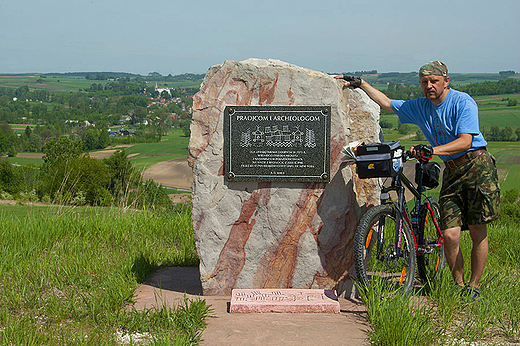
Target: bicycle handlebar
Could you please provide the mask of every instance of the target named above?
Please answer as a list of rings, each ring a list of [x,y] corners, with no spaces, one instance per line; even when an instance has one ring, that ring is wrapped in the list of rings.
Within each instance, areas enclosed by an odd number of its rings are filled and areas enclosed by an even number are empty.
[[[424,156],[418,158],[413,155],[410,150],[406,150],[403,157],[404,157],[404,162],[409,161],[407,160],[414,159],[423,162],[427,162],[433,158],[433,151],[431,147],[432,146],[428,146],[420,144],[416,146],[413,148],[417,151],[418,150],[422,150],[426,153],[425,154]]]

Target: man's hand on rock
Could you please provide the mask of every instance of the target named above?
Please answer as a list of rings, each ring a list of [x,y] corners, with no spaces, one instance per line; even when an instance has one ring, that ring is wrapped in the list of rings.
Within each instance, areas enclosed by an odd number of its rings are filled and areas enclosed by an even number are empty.
[[[341,74],[339,75],[335,75],[334,78],[337,79],[344,79],[345,81],[345,86],[350,87],[348,86],[356,88],[361,86],[362,80],[361,78],[356,76],[346,75]]]

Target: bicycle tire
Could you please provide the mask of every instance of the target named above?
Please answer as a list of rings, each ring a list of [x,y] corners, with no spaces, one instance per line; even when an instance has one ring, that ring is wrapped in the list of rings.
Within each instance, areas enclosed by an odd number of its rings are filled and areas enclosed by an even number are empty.
[[[417,246],[419,250],[417,256],[418,273],[423,284],[428,284],[434,282],[441,277],[446,261],[442,242],[439,241],[439,236],[436,225],[440,220],[440,206],[438,200],[435,198],[430,197],[423,202],[420,211],[420,216],[421,228],[423,227],[423,234],[417,237]],[[429,207],[433,211],[435,220],[432,219]]]
[[[360,222],[356,231],[354,246],[354,259],[358,282],[362,285],[369,286],[374,283],[379,282],[392,288],[402,289],[404,294],[409,294],[414,284],[416,265],[416,252],[414,239],[407,223],[403,221],[401,244],[401,254],[398,258],[392,256],[394,252],[397,212],[394,205],[380,205],[372,208],[365,213]],[[382,250],[379,257],[377,254],[378,247]],[[383,232],[382,243],[380,239],[381,229]]]

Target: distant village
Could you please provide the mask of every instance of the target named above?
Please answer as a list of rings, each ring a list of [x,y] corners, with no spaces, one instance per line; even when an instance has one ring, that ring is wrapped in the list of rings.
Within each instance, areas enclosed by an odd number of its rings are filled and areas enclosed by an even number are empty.
[[[171,92],[169,88],[159,88],[156,82],[154,90],[158,93],[159,97],[155,98],[150,97],[150,102],[148,105],[148,109],[156,105],[163,107],[167,107],[170,103],[175,103],[181,106],[182,111],[192,115],[192,107],[184,103],[180,97],[171,97]],[[132,128],[123,128],[123,127],[115,131],[111,131],[109,127],[109,137],[126,136],[135,136],[136,130]],[[74,120],[66,120],[65,123],[77,126],[78,127],[85,127],[96,126],[96,122],[92,123],[86,120],[82,121]],[[122,115],[119,121],[119,125],[124,126],[129,125],[132,119],[131,115]],[[156,116],[155,119],[152,110],[140,124],[147,125],[151,124],[153,121],[158,119]],[[180,119],[180,115],[173,113],[168,113],[168,115],[171,119],[173,124],[174,122]],[[170,98],[167,99],[160,96],[165,92],[169,94]]]

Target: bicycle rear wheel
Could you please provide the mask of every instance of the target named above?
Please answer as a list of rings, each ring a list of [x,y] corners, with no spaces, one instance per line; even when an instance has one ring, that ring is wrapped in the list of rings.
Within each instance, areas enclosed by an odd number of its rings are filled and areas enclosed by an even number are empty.
[[[368,210],[361,219],[355,235],[355,264],[358,282],[364,285],[370,285],[374,283],[380,283],[386,286],[402,289],[404,293],[408,294],[413,286],[415,275],[416,261],[415,244],[408,226],[404,221],[401,231],[399,254],[397,254],[395,243],[397,211],[393,205],[379,205]]]
[[[419,276],[423,284],[431,283],[438,279],[442,275],[442,271],[445,265],[445,256],[442,241],[442,233],[439,235],[440,207],[436,198],[428,198],[421,207],[420,212],[421,228],[424,230],[417,236],[417,243],[418,251],[417,260]]]

